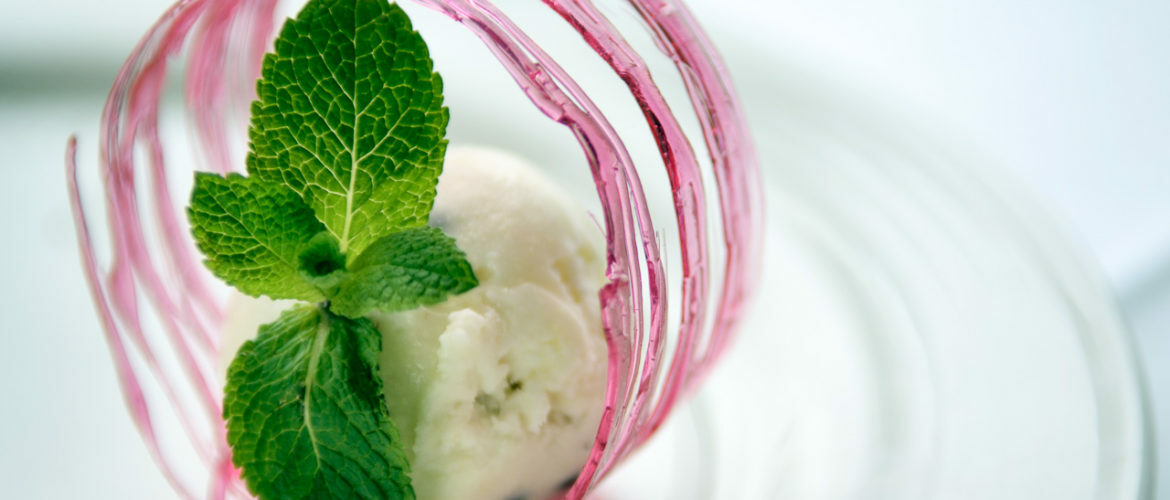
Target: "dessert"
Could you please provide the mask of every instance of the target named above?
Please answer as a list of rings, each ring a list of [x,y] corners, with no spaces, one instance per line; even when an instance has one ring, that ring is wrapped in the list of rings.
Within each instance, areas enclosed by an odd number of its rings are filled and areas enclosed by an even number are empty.
[[[67,157],[69,185],[85,270],[131,416],[162,473],[182,498],[411,497],[406,442],[421,439],[395,427],[384,397],[379,313],[434,307],[480,285],[462,250],[439,223],[428,225],[434,186],[444,159],[442,85],[407,32],[340,18],[305,24],[288,39],[286,26],[273,44],[275,2],[183,0],[167,11],[130,55],[114,83],[103,114],[100,160],[112,238],[91,237],[71,142]],[[604,283],[597,295],[607,359],[603,408],[591,448],[565,497],[581,498],[660,427],[677,403],[695,388],[726,347],[753,287],[758,254],[759,193],[753,149],[727,75],[695,20],[679,0],[629,1],[659,47],[675,63],[690,95],[682,109],[697,114],[717,192],[704,186],[702,161],[667,104],[640,54],[591,2],[549,1],[529,7],[554,10],[627,85],[659,150],[674,203],[681,286],[668,288],[664,234],[650,217],[637,166],[603,112],[540,45],[491,3],[459,0],[417,0],[476,35],[521,92],[552,123],[562,124],[582,148],[601,207],[595,217],[606,238]],[[262,244],[243,244],[209,267],[201,263],[170,187],[176,158],[199,159],[197,182],[249,195],[226,200],[225,209],[248,197],[287,209],[260,217],[254,234],[193,235],[206,258],[209,240],[250,241],[279,227],[299,229]],[[248,294],[299,300],[284,317],[262,327],[255,342],[235,353],[247,359],[225,377],[215,369],[226,306],[206,270]],[[172,140],[160,134],[159,114],[168,74],[178,60],[186,60],[186,104],[198,150],[174,157]],[[255,74],[284,77],[282,83],[260,87],[253,112],[275,137],[250,135],[253,152],[244,163],[232,117],[254,98]],[[390,5],[382,0],[312,1],[331,13],[378,13]],[[475,102],[495,102],[495,87],[475,88]],[[378,39],[413,43],[411,51],[384,50]],[[256,248],[279,249],[277,258],[254,260]],[[391,159],[389,168],[367,168],[369,159]],[[299,168],[315,157],[327,168],[315,171]],[[716,236],[724,251],[708,253],[709,236]],[[362,98],[371,89],[390,91],[376,101]],[[274,47],[290,56],[275,60],[263,54]],[[272,429],[263,421],[272,414],[283,419]],[[717,204],[721,225],[706,216]],[[667,312],[682,312],[676,330]],[[393,69],[400,62],[415,65],[408,72]],[[419,90],[420,101],[397,92]],[[310,63],[299,75],[292,62]],[[267,402],[249,407],[262,392]],[[108,240],[109,253],[95,251]],[[368,447],[369,437],[385,444]],[[177,427],[181,435],[158,430]]]

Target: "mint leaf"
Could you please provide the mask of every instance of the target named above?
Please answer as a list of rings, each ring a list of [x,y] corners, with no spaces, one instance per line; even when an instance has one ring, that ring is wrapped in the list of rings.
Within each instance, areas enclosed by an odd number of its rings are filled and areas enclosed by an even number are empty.
[[[250,491],[262,500],[283,500],[336,498],[373,500],[414,498],[407,462],[398,433],[385,409],[378,364],[381,347],[381,334],[368,319],[353,320],[329,314],[316,306],[297,306],[285,312],[274,322],[261,327],[257,338],[244,344],[230,366],[225,394],[224,416],[235,465],[240,468]]]
[[[334,313],[357,318],[374,310],[393,312],[441,302],[449,296],[465,292],[479,284],[464,253],[456,247],[455,241],[436,228],[422,227],[397,232],[376,241],[351,263],[349,274],[341,283],[338,292],[331,300],[330,307]]]
[[[286,187],[235,174],[224,177],[209,173],[197,173],[188,214],[197,246],[206,257],[205,264],[217,276],[246,294],[255,296],[266,295],[276,299],[324,300],[324,295],[300,276],[298,256],[305,244],[324,228],[301,198]]]
[[[252,104],[251,151],[247,159],[248,172],[259,178],[288,185],[304,199],[339,242],[341,252],[356,255],[376,239],[397,230],[426,224],[446,148],[447,109],[442,106],[442,81],[433,70],[427,47],[401,8],[384,0],[314,0],[284,26],[275,43],[275,53],[266,55],[257,87],[258,100]]]

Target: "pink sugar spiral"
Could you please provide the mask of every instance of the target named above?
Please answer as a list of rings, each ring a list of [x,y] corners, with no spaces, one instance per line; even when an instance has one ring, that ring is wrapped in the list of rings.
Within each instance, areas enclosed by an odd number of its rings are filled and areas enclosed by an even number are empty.
[[[548,118],[569,128],[581,145],[595,181],[607,240],[607,283],[599,294],[609,358],[605,408],[590,457],[566,497],[579,499],[658,429],[683,396],[693,390],[726,348],[755,285],[760,255],[762,200],[755,153],[726,70],[690,12],[677,0],[628,0],[665,55],[675,63],[700,126],[716,188],[712,195],[702,181],[704,166],[638,53],[590,0],[544,0],[621,78],[643,113],[669,179],[679,240],[681,284],[668,289],[663,255],[635,165],[614,128],[590,98],[542,48],[490,2],[479,0],[416,0],[462,24],[482,40],[525,93]],[[164,474],[181,497],[249,498],[231,462],[221,415],[222,382],[215,366],[223,304],[210,292],[210,277],[201,264],[168,186],[168,177],[188,173],[168,171],[158,125],[160,98],[173,56],[187,48],[186,103],[207,169],[223,172],[242,169],[242,155],[232,155],[225,125],[233,103],[250,101],[262,56],[273,34],[276,0],[179,0],[140,41],[117,75],[102,117],[99,167],[103,178],[112,245],[108,267],[99,263],[77,182],[74,140],[66,151],[69,187],[84,267],[133,420]],[[205,468],[209,484],[200,487],[182,479],[174,455],[182,447],[194,452]],[[724,258],[711,255],[706,210],[717,196]],[[177,416],[187,442],[165,442],[156,430],[164,407]],[[165,347],[180,361],[181,373],[169,372],[159,360]],[[681,314],[676,330],[668,327],[667,311],[673,301]],[[163,393],[156,398],[140,384],[150,376]],[[140,207],[142,193],[149,194],[154,206]],[[146,311],[159,320],[157,327],[141,318]],[[720,270],[721,279],[712,287],[711,269]],[[149,176],[136,180],[136,167]]]

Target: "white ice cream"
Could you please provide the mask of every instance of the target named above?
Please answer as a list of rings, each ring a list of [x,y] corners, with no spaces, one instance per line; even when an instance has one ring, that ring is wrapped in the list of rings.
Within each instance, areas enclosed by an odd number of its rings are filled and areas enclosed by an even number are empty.
[[[518,497],[539,498],[573,477],[587,458],[603,408],[606,366],[606,348],[600,325],[597,293],[604,281],[603,233],[564,191],[517,158],[498,151],[474,148],[452,148],[448,153],[430,222],[455,238],[466,254],[480,282],[478,287],[438,305],[402,313],[371,315],[383,335],[381,366],[387,404],[407,446],[415,489],[420,499],[500,499]],[[238,296],[230,302],[225,323],[225,340],[221,355],[225,368],[239,345],[255,334],[258,325],[273,320],[287,304]]]

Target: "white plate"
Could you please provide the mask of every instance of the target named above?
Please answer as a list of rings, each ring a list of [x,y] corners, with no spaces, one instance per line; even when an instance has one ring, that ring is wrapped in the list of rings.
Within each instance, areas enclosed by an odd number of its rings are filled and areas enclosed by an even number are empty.
[[[1048,216],[981,155],[933,126],[929,130],[856,97],[859,93],[834,87],[756,55],[751,71],[736,74],[760,148],[768,186],[767,254],[762,293],[738,343],[697,399],[650,445],[601,489],[601,498],[966,499],[1132,499],[1152,496],[1153,454],[1140,380],[1126,331],[1098,269]]]

